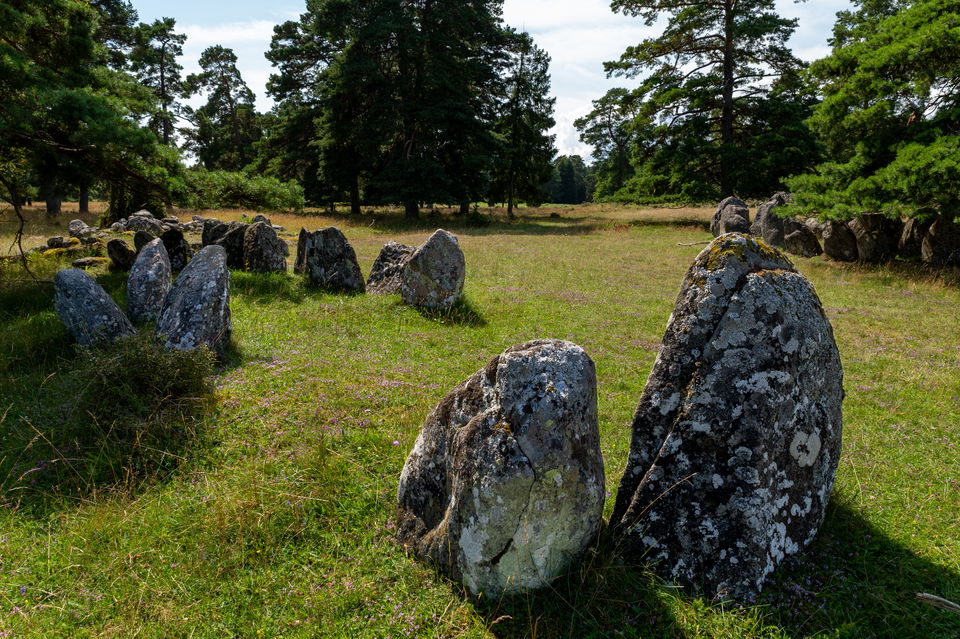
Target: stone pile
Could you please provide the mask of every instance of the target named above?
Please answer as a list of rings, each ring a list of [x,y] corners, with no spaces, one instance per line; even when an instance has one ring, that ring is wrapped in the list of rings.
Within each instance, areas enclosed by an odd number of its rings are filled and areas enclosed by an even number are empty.
[[[431,412],[401,474],[398,492],[398,540],[413,553],[465,585],[472,592],[492,596],[515,593],[546,586],[575,563],[600,530],[604,500],[604,474],[597,423],[596,375],[593,362],[579,346],[559,340],[539,340],[510,348],[449,393]]]
[[[110,230],[114,232],[128,232],[146,231],[155,236],[159,236],[167,230],[174,229],[184,233],[194,233],[199,234],[202,230],[204,218],[195,215],[190,222],[181,222],[176,216],[170,216],[160,219],[148,210],[142,210],[134,213],[127,218],[122,218],[110,226]]]
[[[778,564],[810,543],[823,521],[839,457],[841,440],[842,369],[832,330],[812,285],[776,250],[738,233],[719,237],[698,256],[684,280],[659,353],[635,414],[630,454],[611,520],[620,544],[631,560],[648,560],[664,578],[711,597],[742,597],[754,594]]]

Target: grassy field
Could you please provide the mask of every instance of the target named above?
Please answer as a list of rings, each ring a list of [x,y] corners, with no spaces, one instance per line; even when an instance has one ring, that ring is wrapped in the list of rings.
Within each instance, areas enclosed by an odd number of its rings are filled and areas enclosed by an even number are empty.
[[[457,233],[469,268],[464,303],[447,315],[420,312],[391,297],[336,295],[305,289],[295,277],[233,272],[234,349],[228,364],[187,390],[167,386],[205,369],[198,360],[158,360],[145,341],[93,355],[78,353],[52,310],[52,286],[20,283],[23,273],[7,264],[0,279],[0,637],[959,637],[960,616],[916,601],[917,591],[960,601],[960,272],[934,272],[908,264],[874,267],[796,258],[797,268],[813,281],[833,324],[845,368],[844,448],[827,523],[813,546],[783,567],[750,606],[696,599],[598,548],[550,590],[502,600],[471,600],[459,587],[408,557],[394,541],[392,520],[398,474],[427,413],[448,391],[508,346],[541,336],[568,339],[584,347],[597,364],[601,437],[610,494],[614,492],[627,457],[631,416],[653,362],[683,274],[702,246],[681,246],[707,240],[708,209],[634,210],[609,206],[524,209],[519,219],[469,228],[437,212],[412,225],[385,211],[353,217],[272,215],[291,242],[300,227],[339,226],[353,243],[365,275],[386,240],[417,244],[438,226]],[[66,229],[67,216],[30,222],[31,244]],[[94,274],[122,305],[124,276],[103,271]],[[62,264],[37,259],[33,269],[47,278]],[[9,213],[0,216],[0,240],[10,246]],[[204,212],[235,219],[241,211]]]

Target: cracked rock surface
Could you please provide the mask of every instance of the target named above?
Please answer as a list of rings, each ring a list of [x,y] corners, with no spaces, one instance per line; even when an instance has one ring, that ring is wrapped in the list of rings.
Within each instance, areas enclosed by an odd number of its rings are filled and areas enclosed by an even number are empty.
[[[403,301],[407,304],[432,309],[447,309],[453,306],[462,294],[466,272],[464,255],[455,236],[447,231],[439,228],[428,240],[416,248],[403,267],[401,278],[401,293]]]
[[[402,286],[402,273],[405,265],[415,251],[415,247],[408,246],[394,241],[390,241],[385,244],[373,265],[366,285],[368,293],[375,294],[400,294]]]
[[[231,317],[229,305],[229,274],[226,251],[222,246],[210,245],[200,250],[181,273],[167,295],[157,321],[156,332],[168,349],[191,350],[204,346],[222,356],[231,334]]]
[[[581,348],[567,341],[539,340],[511,347],[448,394],[431,412],[403,469],[398,490],[398,539],[417,556],[432,563],[473,592],[491,596],[545,587],[578,559],[600,528],[604,498],[604,474],[597,423],[596,377],[594,363]]]
[[[294,272],[305,276],[311,285],[338,291],[363,293],[365,289],[364,282],[355,251],[343,233],[337,227],[330,227],[309,233],[304,227],[300,231]]]
[[[738,233],[718,237],[698,256],[685,277],[657,359],[635,413],[630,454],[611,520],[625,555],[650,562],[666,581],[678,582],[709,597],[744,597],[758,592],[764,580],[787,555],[798,552],[813,539],[824,518],[840,453],[841,435],[842,369],[832,330],[813,287],[781,253]]]

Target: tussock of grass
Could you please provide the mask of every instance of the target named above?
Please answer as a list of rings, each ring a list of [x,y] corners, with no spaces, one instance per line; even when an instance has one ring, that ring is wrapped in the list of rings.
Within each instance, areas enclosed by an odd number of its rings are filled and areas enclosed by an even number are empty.
[[[626,565],[601,544],[548,591],[499,600],[472,600],[458,587],[406,556],[392,538],[397,477],[427,413],[448,391],[510,345],[541,337],[567,338],[583,346],[598,365],[601,442],[610,492],[614,492],[627,456],[631,416],[653,362],[682,276],[701,247],[682,245],[709,239],[702,225],[710,209],[632,210],[607,206],[525,208],[514,222],[493,212],[490,226],[470,226],[443,212],[413,224],[383,210],[358,218],[269,215],[290,242],[301,224],[311,229],[338,224],[353,244],[365,274],[387,240],[419,245],[437,225],[454,229],[467,256],[466,302],[443,314],[404,307],[397,296],[347,296],[305,288],[299,277],[232,273],[233,364],[211,376],[213,398],[187,401],[206,364],[176,376],[148,371],[148,380],[135,381],[132,368],[139,360],[162,372],[176,367],[157,354],[76,356],[51,313],[49,288],[11,291],[20,308],[0,307],[0,346],[8,357],[0,432],[1,630],[24,636],[128,636],[135,627],[143,637],[408,637],[860,637],[959,636],[960,618],[915,601],[918,590],[960,601],[960,323],[957,273],[901,264],[879,267],[835,264],[818,258],[793,260],[814,283],[834,327],[845,367],[844,447],[829,519],[812,547],[779,571],[757,601],[743,606],[702,600],[658,581],[641,566]],[[59,407],[78,405],[85,380],[91,384],[87,414]],[[100,272],[97,277],[122,301],[122,280]],[[131,388],[155,387],[143,405],[128,401]],[[178,390],[171,377],[193,378]],[[123,428],[108,420],[125,413]],[[77,423],[60,423],[65,410]]]

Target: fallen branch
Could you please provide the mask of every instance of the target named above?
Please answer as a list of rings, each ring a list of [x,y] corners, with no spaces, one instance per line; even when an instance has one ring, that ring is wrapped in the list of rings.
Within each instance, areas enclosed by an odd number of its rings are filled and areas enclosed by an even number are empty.
[[[925,593],[917,593],[916,598],[920,601],[928,604],[932,606],[960,614],[960,605],[940,597]]]
[[[685,247],[688,246],[692,246],[707,245],[711,243],[711,241],[704,241],[700,242],[684,243],[679,243],[676,245]]]

